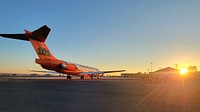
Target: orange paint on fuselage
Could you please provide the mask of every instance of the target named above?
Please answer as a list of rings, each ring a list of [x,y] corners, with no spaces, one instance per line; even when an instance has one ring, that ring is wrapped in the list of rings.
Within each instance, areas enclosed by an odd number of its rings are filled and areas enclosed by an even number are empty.
[[[56,59],[35,59],[35,61],[36,63],[41,65],[42,67],[46,69],[55,71],[61,73],[65,74],[78,75],[77,72],[79,71],[75,65],[70,63],[68,63],[64,61]],[[62,64],[66,65],[66,68],[61,68],[60,65]]]

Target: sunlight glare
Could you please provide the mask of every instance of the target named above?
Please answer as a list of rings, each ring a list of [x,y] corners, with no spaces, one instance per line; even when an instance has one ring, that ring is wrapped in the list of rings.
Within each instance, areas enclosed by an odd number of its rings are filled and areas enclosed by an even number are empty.
[[[183,75],[187,72],[187,69],[185,68],[181,68],[180,70],[180,74]]]

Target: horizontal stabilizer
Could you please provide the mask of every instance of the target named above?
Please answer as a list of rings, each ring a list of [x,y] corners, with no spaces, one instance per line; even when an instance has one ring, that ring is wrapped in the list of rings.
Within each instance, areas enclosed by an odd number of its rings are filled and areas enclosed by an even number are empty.
[[[14,39],[29,41],[29,39],[31,39],[41,42],[45,42],[46,39],[51,29],[49,28],[45,25],[36,30],[32,32],[30,32],[26,30],[24,31],[27,33],[21,34],[0,34],[0,36],[7,38]]]
[[[25,34],[0,34],[0,36],[7,38],[13,39],[17,39],[22,40],[29,41],[29,40],[26,36]]]

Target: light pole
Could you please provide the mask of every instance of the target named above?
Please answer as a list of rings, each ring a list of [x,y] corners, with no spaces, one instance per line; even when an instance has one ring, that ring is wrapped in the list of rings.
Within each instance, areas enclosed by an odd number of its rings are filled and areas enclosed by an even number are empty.
[[[176,69],[178,69],[178,64],[175,64]]]
[[[147,75],[149,72],[149,67],[147,70]]]
[[[151,61],[151,73],[152,71],[152,67],[153,63]]]

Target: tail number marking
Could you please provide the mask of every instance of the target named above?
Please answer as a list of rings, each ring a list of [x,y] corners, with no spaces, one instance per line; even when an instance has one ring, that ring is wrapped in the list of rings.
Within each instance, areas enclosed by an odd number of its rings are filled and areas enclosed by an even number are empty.
[[[44,48],[39,47],[37,50],[38,50],[37,53],[38,55],[49,56],[50,56],[50,51]]]

